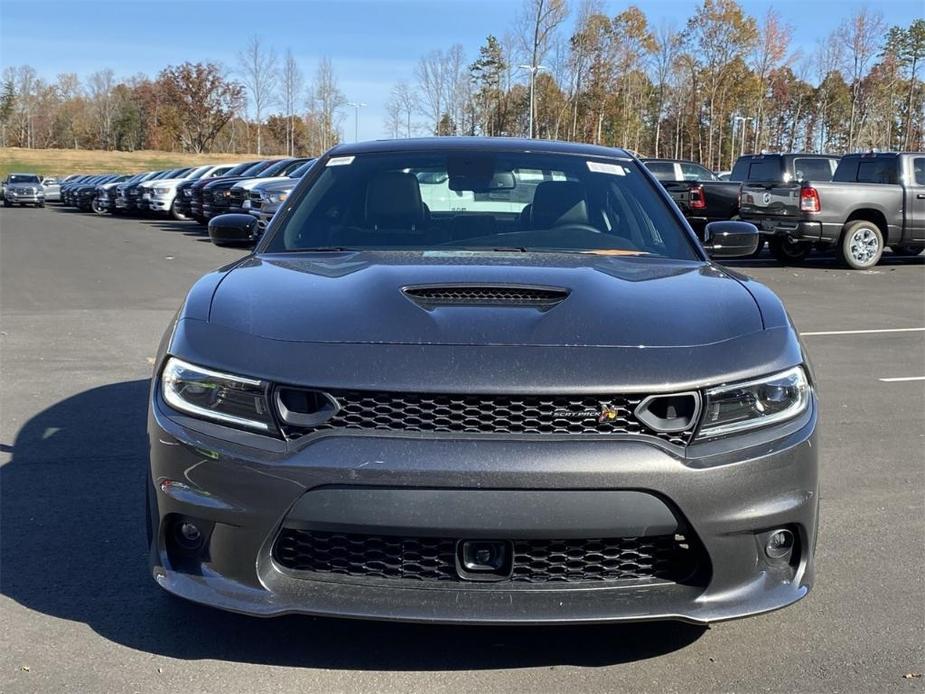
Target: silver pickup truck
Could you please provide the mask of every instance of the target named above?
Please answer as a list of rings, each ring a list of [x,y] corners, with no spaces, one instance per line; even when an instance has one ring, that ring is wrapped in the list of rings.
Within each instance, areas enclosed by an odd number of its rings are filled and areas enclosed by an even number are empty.
[[[925,153],[866,153],[848,155],[842,158],[831,182],[806,181],[787,183],[748,182],[742,185],[740,196],[740,218],[756,225],[762,234],[768,236],[772,253],[783,263],[801,263],[813,247],[835,247],[842,261],[853,269],[866,269],[878,264],[885,246],[900,254],[919,254],[925,247]]]

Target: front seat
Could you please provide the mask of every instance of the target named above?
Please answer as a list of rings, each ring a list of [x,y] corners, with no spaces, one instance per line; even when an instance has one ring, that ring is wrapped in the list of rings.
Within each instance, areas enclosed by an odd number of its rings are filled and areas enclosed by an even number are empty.
[[[415,231],[424,225],[426,215],[417,178],[413,174],[395,171],[381,173],[370,180],[367,186],[364,213],[366,226],[375,230],[383,229]]]
[[[585,196],[586,190],[582,183],[575,181],[545,181],[538,184],[535,191],[532,203],[529,207],[530,225],[532,229],[546,229],[573,224],[590,224],[587,201]]]

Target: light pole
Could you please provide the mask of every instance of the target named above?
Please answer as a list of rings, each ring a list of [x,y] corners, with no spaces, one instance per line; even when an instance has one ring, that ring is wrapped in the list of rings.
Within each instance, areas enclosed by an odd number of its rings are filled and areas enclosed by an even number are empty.
[[[354,141],[357,142],[358,140],[358,130],[359,108],[368,106],[364,103],[360,102],[350,102],[346,105],[353,107],[355,110],[355,134]]]
[[[532,139],[534,137],[535,83],[536,73],[540,70],[548,69],[542,65],[520,65],[519,68],[530,72],[529,110],[528,131],[528,137]]]
[[[735,151],[735,132],[737,123],[745,120],[745,117],[738,115],[733,115],[732,122],[732,140],[730,150],[730,171],[734,166],[736,156]],[[742,136],[744,141],[744,126]]]

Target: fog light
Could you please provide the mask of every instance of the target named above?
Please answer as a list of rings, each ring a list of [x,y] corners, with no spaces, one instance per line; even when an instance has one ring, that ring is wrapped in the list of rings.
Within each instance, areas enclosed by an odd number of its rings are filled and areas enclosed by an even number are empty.
[[[199,527],[191,521],[187,520],[183,520],[176,525],[176,540],[179,546],[185,550],[192,551],[196,550],[201,546],[203,539],[203,534]]]
[[[790,530],[784,529],[773,531],[769,536],[765,547],[765,551],[768,557],[772,559],[782,559],[788,556],[794,547],[794,535]]]

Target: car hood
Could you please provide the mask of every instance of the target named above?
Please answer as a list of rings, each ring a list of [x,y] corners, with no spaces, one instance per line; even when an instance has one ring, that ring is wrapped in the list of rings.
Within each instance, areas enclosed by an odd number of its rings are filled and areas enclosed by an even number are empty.
[[[251,190],[256,187],[261,187],[275,183],[285,181],[292,181],[288,177],[282,176],[284,177],[278,177],[258,178],[250,180],[246,180],[236,185],[235,187],[245,190]]]
[[[754,298],[741,282],[714,264],[638,257],[612,257],[569,254],[478,253],[453,251],[407,252],[366,252],[268,255],[250,257],[227,273],[214,293],[209,312],[210,323],[261,338],[291,342],[441,345],[485,345],[679,347],[713,344],[763,330],[762,317]],[[480,305],[421,305],[402,290],[417,286],[487,286],[559,288],[568,295],[552,307]]]

